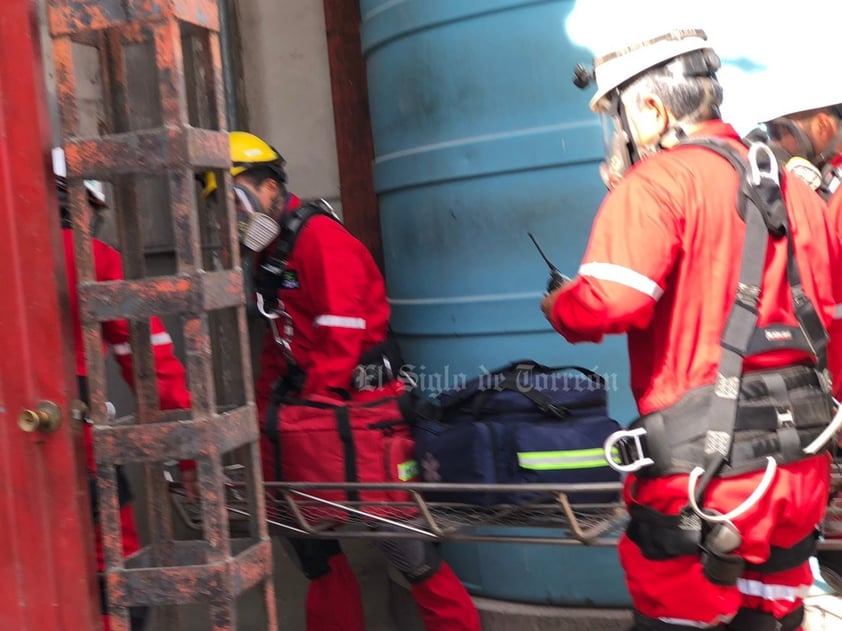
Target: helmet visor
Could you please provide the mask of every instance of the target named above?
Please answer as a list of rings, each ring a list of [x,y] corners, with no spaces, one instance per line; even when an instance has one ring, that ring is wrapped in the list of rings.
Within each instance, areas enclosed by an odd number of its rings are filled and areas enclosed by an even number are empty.
[[[613,188],[631,166],[633,162],[630,137],[622,113],[619,95],[615,94],[611,100],[606,102],[606,107],[600,109],[600,118],[605,159],[600,168],[600,173],[604,182],[609,189]]]

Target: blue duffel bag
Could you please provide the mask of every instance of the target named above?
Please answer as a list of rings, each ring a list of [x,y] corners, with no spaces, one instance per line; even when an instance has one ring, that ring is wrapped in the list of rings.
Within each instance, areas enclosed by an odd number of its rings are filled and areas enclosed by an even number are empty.
[[[576,366],[547,367],[530,360],[521,360],[473,379],[460,388],[443,392],[429,404],[421,407],[414,425],[415,452],[424,481],[473,484],[479,487],[484,484],[618,482],[620,476],[605,460],[603,446],[605,438],[622,427],[607,415],[607,396],[605,380],[595,372]],[[535,497],[527,493],[468,492],[464,493],[436,492],[431,500],[488,505],[522,503]],[[582,492],[568,495],[576,503],[598,503],[615,501],[618,494],[606,492]]]

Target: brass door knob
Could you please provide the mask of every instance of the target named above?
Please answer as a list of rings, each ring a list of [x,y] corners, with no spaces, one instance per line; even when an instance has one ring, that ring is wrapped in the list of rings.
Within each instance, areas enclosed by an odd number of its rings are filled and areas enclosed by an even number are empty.
[[[61,413],[59,407],[55,404],[49,401],[40,401],[37,405],[35,409],[24,409],[19,416],[18,421],[19,427],[26,432],[40,432],[49,433],[54,431],[61,425]]]

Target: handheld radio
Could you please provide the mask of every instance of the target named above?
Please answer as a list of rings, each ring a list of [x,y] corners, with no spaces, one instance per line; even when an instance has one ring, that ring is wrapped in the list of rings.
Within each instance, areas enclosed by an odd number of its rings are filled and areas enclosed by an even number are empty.
[[[547,287],[547,292],[550,293],[560,287],[565,283],[570,281],[571,279],[562,273],[548,258],[531,232],[529,232],[528,235],[534,244],[539,253],[549,268],[550,272],[550,278]]]

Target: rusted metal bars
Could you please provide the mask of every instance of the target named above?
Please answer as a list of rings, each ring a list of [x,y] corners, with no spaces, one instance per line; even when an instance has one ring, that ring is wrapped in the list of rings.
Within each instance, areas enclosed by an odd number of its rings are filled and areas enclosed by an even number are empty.
[[[128,607],[138,606],[164,608],[164,623],[159,617],[156,629],[177,627],[173,606],[208,602],[214,631],[236,630],[236,599],[244,591],[259,584],[265,596],[267,629],[276,629],[275,599],[263,493],[252,492],[247,500],[253,516],[247,538],[233,539],[225,506],[223,457],[235,451],[246,454],[248,479],[261,489],[257,427],[252,390],[242,279],[230,187],[228,138],[225,129],[225,105],[218,34],[219,26],[217,0],[50,0],[49,15],[79,275],[79,298],[89,378],[109,605],[115,631],[129,631]],[[149,318],[176,314],[181,320],[192,406],[190,411],[160,411]],[[114,186],[119,240],[127,281],[96,282],[84,179],[105,180]],[[106,383],[100,323],[116,319],[128,320],[138,404],[136,414],[115,420],[106,414]],[[144,210],[138,202],[138,186],[152,176],[168,189],[176,263],[175,274],[147,277],[143,246],[145,233]],[[161,468],[166,460],[196,460],[203,527],[202,541],[177,541],[173,538],[171,507]],[[144,463],[151,541],[128,560],[123,560],[116,466],[135,462]],[[81,138],[74,63],[74,46],[97,46],[100,54],[106,112],[102,136]],[[232,393],[216,392],[210,314],[225,310],[235,313],[240,362],[226,362],[242,372],[234,382],[248,384],[232,406]],[[136,125],[132,116],[132,77],[127,60],[128,47],[147,47],[156,72],[159,107],[158,126]],[[217,256],[203,256],[203,242],[211,231],[201,224],[195,176],[211,168],[219,171],[225,208],[215,219]],[[190,67],[199,68],[205,84],[189,86],[185,73],[185,55],[198,49],[206,56]],[[206,103],[208,128],[198,127],[189,102]],[[203,91],[202,98],[190,100],[190,88]],[[202,46],[184,45],[189,38],[198,38]],[[217,406],[223,393],[226,411]]]

